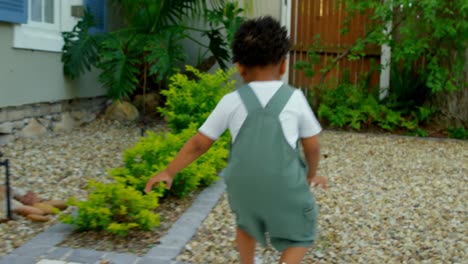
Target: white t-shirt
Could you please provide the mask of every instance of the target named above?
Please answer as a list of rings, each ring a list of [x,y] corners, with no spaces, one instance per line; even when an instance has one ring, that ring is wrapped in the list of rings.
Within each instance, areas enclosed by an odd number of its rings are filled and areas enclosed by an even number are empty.
[[[301,90],[297,89],[292,95],[279,116],[285,138],[292,147],[296,149],[296,143],[299,138],[306,138],[316,135],[321,132],[321,127]],[[224,96],[202,126],[199,128],[199,132],[213,140],[218,139],[229,127],[233,143],[247,115],[247,110],[244,105],[238,92],[234,91]],[[263,107],[264,107],[282,85],[283,81],[264,81],[260,82],[252,82],[248,84],[253,90]]]

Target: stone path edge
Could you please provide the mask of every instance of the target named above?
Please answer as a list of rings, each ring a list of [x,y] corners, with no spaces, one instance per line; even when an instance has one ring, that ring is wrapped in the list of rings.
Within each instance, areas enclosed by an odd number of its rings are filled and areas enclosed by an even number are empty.
[[[73,230],[73,226],[61,223],[57,223],[33,238],[9,254],[0,258],[0,264],[34,264],[42,259],[53,260],[57,260],[90,264],[100,264],[103,259],[110,261],[110,264],[144,264],[148,263],[157,264],[191,264],[176,261],[176,257],[181,253],[185,246],[193,237],[202,223],[217,203],[225,190],[225,184],[222,178],[214,184],[208,187],[199,194],[192,204],[171,227],[168,231],[166,235],[161,238],[161,243],[150,249],[147,254],[141,257],[133,254],[128,254],[79,248],[57,247],[56,245],[63,241]]]

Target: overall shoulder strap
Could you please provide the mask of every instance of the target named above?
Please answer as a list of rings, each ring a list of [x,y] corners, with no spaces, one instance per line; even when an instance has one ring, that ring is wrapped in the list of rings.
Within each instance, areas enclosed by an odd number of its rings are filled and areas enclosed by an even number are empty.
[[[269,111],[272,115],[277,116],[279,115],[289,100],[292,95],[294,91],[295,90],[288,85],[284,83],[273,96],[268,103],[265,108],[265,109]]]
[[[249,113],[250,113],[255,110],[263,108],[262,107],[262,106],[258,99],[256,95],[248,84],[246,84],[238,88],[238,92],[244,105]]]

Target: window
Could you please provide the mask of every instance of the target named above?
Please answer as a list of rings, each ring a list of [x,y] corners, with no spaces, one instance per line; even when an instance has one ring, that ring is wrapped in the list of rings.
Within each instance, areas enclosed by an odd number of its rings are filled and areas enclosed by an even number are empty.
[[[66,1],[54,0],[28,0],[28,19],[26,24],[16,25],[14,31],[14,40],[13,46],[16,48],[22,48],[57,52],[61,51],[63,44],[62,31],[69,31],[77,23],[78,19],[71,16],[70,10],[72,5],[83,5],[83,0],[70,0]]]
[[[55,9],[56,6],[58,6],[58,3],[54,3],[54,0],[30,0],[30,6],[29,10],[30,14],[29,16],[31,22],[45,24],[50,24],[52,25],[57,22],[57,20],[54,16],[57,12]]]
[[[69,0],[65,1],[61,0],[28,0],[28,17],[27,24],[15,25],[13,40],[13,47],[18,48],[58,52],[62,51],[63,44],[62,31],[71,31],[80,18],[71,16],[72,6],[80,6],[87,5],[97,18],[102,18],[103,21],[98,20],[101,30],[95,32],[100,32],[105,30],[106,24],[104,19],[107,18],[106,13],[106,0]]]
[[[15,23],[19,23],[14,25],[13,48],[19,48],[57,52],[61,52],[63,44],[62,31],[71,31],[80,19],[71,15],[72,6],[86,6],[95,17],[96,27],[91,29],[91,33],[98,33],[105,32],[107,28],[107,0],[4,0],[0,0],[0,21]]]

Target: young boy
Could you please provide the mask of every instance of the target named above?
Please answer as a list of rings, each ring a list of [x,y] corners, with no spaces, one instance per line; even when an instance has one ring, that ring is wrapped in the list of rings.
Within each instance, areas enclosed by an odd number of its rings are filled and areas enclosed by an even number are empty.
[[[265,244],[267,233],[272,245],[282,253],[280,263],[294,264],[299,263],[315,240],[316,232],[317,207],[310,190],[310,185],[326,187],[326,179],[316,175],[319,158],[319,149],[318,136],[321,128],[301,91],[290,87],[282,82],[281,78],[286,70],[286,59],[290,46],[287,30],[271,17],[263,17],[244,22],[237,32],[233,44],[233,60],[246,84],[235,91],[224,96],[199,130],[183,147],[166,169],[150,179],[145,188],[146,193],[151,191],[152,186],[161,181],[166,182],[169,189],[176,174],[207,151],[213,143],[228,128],[232,137],[231,151],[227,167],[223,172],[227,187],[227,192],[230,206],[236,217],[237,231],[236,240],[242,264],[254,264],[255,241]],[[302,144],[307,164],[302,161],[299,152],[299,139]]]

